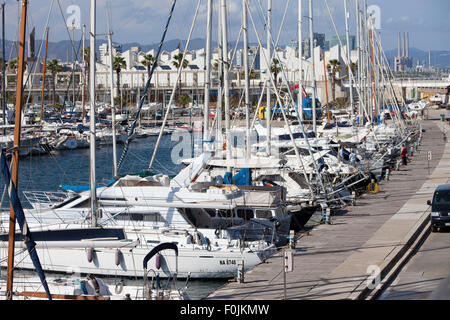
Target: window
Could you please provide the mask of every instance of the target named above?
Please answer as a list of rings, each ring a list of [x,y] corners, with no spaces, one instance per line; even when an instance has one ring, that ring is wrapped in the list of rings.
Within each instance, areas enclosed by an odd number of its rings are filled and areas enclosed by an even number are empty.
[[[126,221],[135,221],[156,222],[165,222],[165,218],[164,220],[159,213],[155,212],[150,212],[152,213],[130,213],[132,214],[127,213],[123,213],[117,216],[116,217],[117,220]]]
[[[258,210],[257,208],[256,213],[256,217],[262,219],[268,219],[272,218],[272,212],[269,210]]]
[[[238,217],[243,219],[245,220],[249,220],[254,217],[254,215],[253,210],[249,209],[237,209],[236,212]]]
[[[233,210],[219,209],[218,212],[218,217],[228,218],[232,218],[233,216]]]
[[[214,209],[204,209],[208,214],[210,217],[215,217],[216,215],[216,210]]]

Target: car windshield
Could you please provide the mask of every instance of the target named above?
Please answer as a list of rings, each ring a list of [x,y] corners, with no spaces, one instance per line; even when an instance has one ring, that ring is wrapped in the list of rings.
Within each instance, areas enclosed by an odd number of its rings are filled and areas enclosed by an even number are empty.
[[[433,212],[442,211],[450,211],[450,190],[446,190],[442,191],[436,191],[433,198],[432,209]]]

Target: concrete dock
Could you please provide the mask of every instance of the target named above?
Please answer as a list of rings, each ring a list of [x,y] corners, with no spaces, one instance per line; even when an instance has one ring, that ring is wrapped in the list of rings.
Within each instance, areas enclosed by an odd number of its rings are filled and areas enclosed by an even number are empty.
[[[392,171],[389,180],[380,183],[381,191],[377,194],[366,194],[357,199],[356,206],[349,206],[333,215],[333,224],[323,224],[316,227],[307,235],[298,240],[294,254],[294,271],[286,274],[286,299],[363,299],[370,293],[373,279],[378,279],[383,282],[384,277],[392,271],[429,223],[429,208],[426,204],[427,199],[431,200],[434,189],[440,184],[450,182],[450,144],[445,143],[441,131],[448,126],[438,120],[440,110],[430,110],[429,119],[420,121],[424,132],[421,144],[406,167],[401,166],[400,171]],[[285,298],[285,290],[283,272],[283,260],[284,250],[280,250],[275,256],[245,273],[245,283],[229,282],[208,296],[207,299],[222,300],[280,300]],[[432,161],[428,160],[428,151],[432,151]]]

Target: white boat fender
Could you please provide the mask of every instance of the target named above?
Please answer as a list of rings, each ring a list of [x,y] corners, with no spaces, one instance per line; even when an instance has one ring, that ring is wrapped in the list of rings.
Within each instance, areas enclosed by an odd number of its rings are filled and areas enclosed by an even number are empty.
[[[161,267],[161,261],[162,255],[159,253],[158,253],[155,258],[155,266],[158,271]]]
[[[211,243],[209,238],[208,237],[204,237],[206,238],[206,245],[207,251],[211,251]]]
[[[95,255],[94,248],[91,247],[87,249],[87,259],[90,264],[93,261],[94,253]]]
[[[116,249],[115,254],[115,265],[118,266],[121,264],[122,258],[122,251],[121,253],[120,249]]]
[[[122,293],[124,285],[123,280],[120,280],[117,284],[116,282],[115,289],[115,293],[118,294]]]

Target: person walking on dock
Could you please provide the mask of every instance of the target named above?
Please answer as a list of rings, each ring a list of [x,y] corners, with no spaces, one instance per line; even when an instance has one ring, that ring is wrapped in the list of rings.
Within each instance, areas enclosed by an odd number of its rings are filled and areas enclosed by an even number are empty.
[[[405,167],[407,164],[407,149],[405,145],[406,144],[403,144],[401,150],[401,155],[402,163]]]

